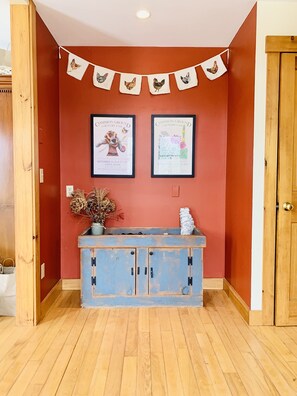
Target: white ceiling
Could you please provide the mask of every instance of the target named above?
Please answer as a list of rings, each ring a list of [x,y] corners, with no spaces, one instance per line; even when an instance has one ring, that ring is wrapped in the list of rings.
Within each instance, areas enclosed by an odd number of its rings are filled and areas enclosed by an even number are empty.
[[[227,47],[257,0],[130,0],[126,1],[116,0],[34,0],[37,10],[59,45],[76,46],[155,46],[184,47]],[[136,11],[141,8],[150,9],[151,17],[146,20],[138,20],[135,15]]]
[[[59,45],[106,46],[142,46],[207,47],[228,47],[231,41],[256,1],[289,1],[296,2],[297,0],[158,0],[129,0],[125,2],[121,0],[34,0],[38,12],[46,24]],[[9,8],[10,0],[0,0],[0,49],[10,49],[10,27]],[[146,8],[150,10],[152,17],[147,20],[138,20],[135,16],[136,11],[141,8]]]

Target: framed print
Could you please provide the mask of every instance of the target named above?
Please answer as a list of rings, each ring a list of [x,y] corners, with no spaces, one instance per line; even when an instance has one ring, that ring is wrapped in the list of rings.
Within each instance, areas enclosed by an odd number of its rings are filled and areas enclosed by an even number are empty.
[[[152,115],[152,158],[151,177],[194,177],[194,163],[195,141],[195,133],[196,115]]]
[[[135,115],[113,115],[91,114],[91,177],[135,177],[135,160],[134,156],[135,150]]]

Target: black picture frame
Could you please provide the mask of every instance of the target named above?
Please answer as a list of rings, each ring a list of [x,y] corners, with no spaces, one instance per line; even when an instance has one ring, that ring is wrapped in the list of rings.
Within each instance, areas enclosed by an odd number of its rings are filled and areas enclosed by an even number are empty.
[[[135,178],[135,115],[101,114],[90,114],[91,128],[91,177],[106,177]]]
[[[194,177],[195,163],[195,141],[196,115],[151,115],[151,132],[152,136],[151,157],[151,177],[174,178],[181,178]]]

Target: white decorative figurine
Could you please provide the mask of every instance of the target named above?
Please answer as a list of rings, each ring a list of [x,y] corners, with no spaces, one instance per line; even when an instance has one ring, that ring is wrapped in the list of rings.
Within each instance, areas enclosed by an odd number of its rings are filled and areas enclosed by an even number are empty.
[[[180,208],[180,217],[181,231],[181,235],[191,235],[195,227],[194,221],[192,216],[191,216],[189,208]]]

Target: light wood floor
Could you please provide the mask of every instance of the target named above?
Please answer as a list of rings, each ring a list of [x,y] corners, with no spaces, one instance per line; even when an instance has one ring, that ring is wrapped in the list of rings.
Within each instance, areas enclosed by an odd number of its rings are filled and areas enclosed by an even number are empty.
[[[205,292],[205,308],[157,308],[79,309],[79,292],[63,291],[56,302],[40,325],[34,328],[15,327],[13,318],[0,318],[0,395],[46,395],[107,395],[171,396],[196,395],[297,395],[297,328],[249,327],[242,319],[223,291]]]

